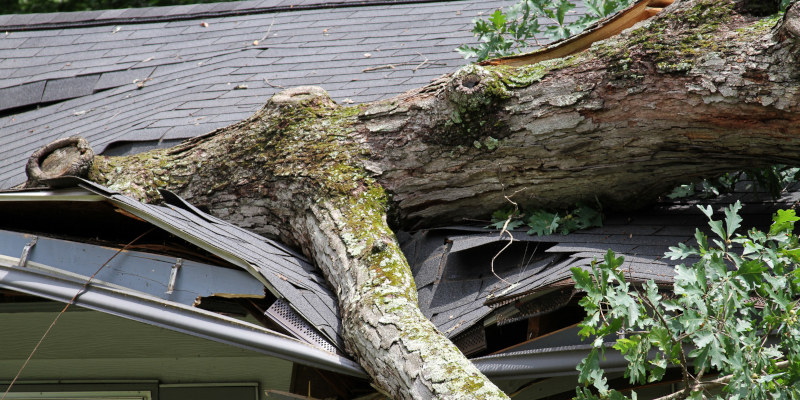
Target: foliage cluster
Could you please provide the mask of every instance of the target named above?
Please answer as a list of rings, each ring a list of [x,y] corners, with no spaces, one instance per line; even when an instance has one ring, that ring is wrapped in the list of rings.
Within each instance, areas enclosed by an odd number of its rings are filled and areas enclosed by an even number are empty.
[[[693,196],[704,198],[714,197],[726,193],[732,192],[737,184],[744,182],[751,185],[754,190],[766,190],[773,198],[777,198],[786,187],[800,178],[800,168],[783,165],[774,165],[768,167],[727,173],[715,178],[703,180],[697,183],[684,184],[675,188],[667,197],[675,199]]]
[[[795,222],[799,220],[794,210],[780,210],[774,217],[769,231],[750,230],[746,235],[735,234],[743,221],[738,213],[741,206],[738,202],[726,209],[724,220],[714,220],[712,207],[699,207],[708,218],[712,240],[698,229],[695,234],[697,248],[681,244],[665,254],[672,259],[696,258],[695,264],[677,266],[671,293],[663,293],[652,279],[639,288],[626,279],[623,258],[609,251],[602,263],[594,263],[590,270],[572,269],[576,286],[587,293],[580,303],[588,314],[580,325],[582,337],[595,337],[589,356],[578,365],[581,384],[594,386],[577,388],[577,399],[629,398],[609,387],[600,364],[604,351],[604,337],[622,335],[612,347],[623,354],[628,363],[625,375],[633,385],[661,381],[670,365],[680,368],[684,388],[669,398],[800,399],[800,325],[798,321],[800,290],[800,238],[793,233]]]
[[[456,49],[466,58],[475,57],[480,61],[490,58],[506,56],[524,51],[533,45],[542,46],[540,39],[558,40],[566,38],[582,31],[589,25],[630,5],[633,0],[582,0],[588,12],[579,18],[569,18],[569,11],[576,7],[575,2],[570,0],[521,0],[504,11],[498,9],[486,20],[477,19],[473,21],[474,25],[472,32],[482,43],[476,46],[463,45]]]
[[[495,211],[492,216],[492,223],[490,227],[511,230],[519,228],[524,225],[530,228],[527,234],[534,235],[566,234],[578,230],[602,226],[602,213],[592,206],[585,204],[580,204],[571,210],[551,211],[540,209],[528,210],[520,213],[517,208],[508,208]]]

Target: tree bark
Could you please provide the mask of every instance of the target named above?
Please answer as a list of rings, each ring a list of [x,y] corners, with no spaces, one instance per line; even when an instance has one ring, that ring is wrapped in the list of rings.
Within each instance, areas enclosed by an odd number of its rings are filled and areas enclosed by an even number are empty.
[[[227,220],[301,248],[321,268],[339,298],[347,347],[381,388],[401,399],[462,398],[505,398],[418,310],[413,278],[390,227],[413,228],[480,218],[507,204],[506,194],[525,207],[559,207],[583,201],[600,201],[604,206],[626,208],[647,204],[677,184],[741,168],[800,161],[800,13],[796,5],[782,17],[761,18],[746,14],[743,1],[727,0],[679,0],[644,25],[593,46],[580,54],[527,66],[470,65],[418,89],[389,100],[348,108],[337,107],[320,88],[293,88],[275,95],[263,109],[247,120],[174,147],[126,157],[96,157],[89,178],[146,201],[158,201],[157,188],[167,188]]]

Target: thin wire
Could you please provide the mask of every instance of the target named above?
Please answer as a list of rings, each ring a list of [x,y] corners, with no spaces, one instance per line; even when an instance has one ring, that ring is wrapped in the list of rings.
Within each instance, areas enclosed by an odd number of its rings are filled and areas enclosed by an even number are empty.
[[[90,283],[102,269],[110,263],[114,258],[132,245],[137,241],[155,229],[156,228],[152,228],[137,237],[118,250],[106,261],[102,264],[94,274],[90,276],[80,289],[56,316],[50,325],[41,337],[32,350],[3,394],[0,400],[4,400],[38,349],[59,319],[76,300],[81,295],[87,291]]]
[[[514,242],[514,238],[512,233],[507,230],[508,226],[512,219],[517,213],[519,209],[517,203],[511,200],[511,196],[512,197],[521,191],[526,190],[523,188],[519,189],[509,196],[504,196],[506,200],[513,204],[514,208],[514,211],[510,213],[503,226],[500,233],[500,238],[501,240],[504,234],[508,234],[509,240],[505,246],[501,250],[497,252],[491,260],[490,264],[490,268],[492,273],[495,277],[508,285],[507,290],[513,286],[514,284],[499,276],[495,271],[494,265],[495,259],[509,247]]]

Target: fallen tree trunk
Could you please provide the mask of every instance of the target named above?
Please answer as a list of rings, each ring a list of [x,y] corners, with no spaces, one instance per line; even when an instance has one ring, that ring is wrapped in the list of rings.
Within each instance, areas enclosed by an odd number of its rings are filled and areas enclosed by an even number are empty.
[[[245,121],[171,148],[125,157],[95,157],[90,179],[147,201],[158,201],[157,187],[169,189],[229,221],[298,246],[320,266],[338,296],[347,346],[380,387],[399,398],[505,398],[418,310],[413,278],[390,227],[419,227],[484,217],[507,203],[506,194],[524,206],[550,207],[597,199],[609,208],[644,205],[679,183],[745,167],[800,161],[800,6],[790,9],[785,18],[748,16],[743,0],[685,0],[676,2],[647,23],[569,57],[519,67],[470,65],[425,87],[385,101],[348,108],[337,107],[320,88],[294,88],[278,94],[257,114]]]

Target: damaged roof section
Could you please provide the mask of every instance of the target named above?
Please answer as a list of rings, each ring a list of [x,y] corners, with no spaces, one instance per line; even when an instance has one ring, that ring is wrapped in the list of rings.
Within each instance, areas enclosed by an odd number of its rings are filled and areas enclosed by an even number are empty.
[[[75,305],[168,329],[212,340],[298,363],[358,377],[365,377],[363,370],[351,360],[271,330],[238,319],[169,301],[165,301],[138,291],[116,288],[110,285],[97,283],[86,286],[80,281],[62,274],[55,274],[51,267],[47,271],[30,261],[21,266],[17,264],[18,258],[0,256],[0,289],[8,289],[14,292],[0,291],[0,300],[10,293],[12,298],[19,298],[19,292],[38,297],[66,303],[74,300]]]
[[[521,230],[501,235],[499,231],[474,227],[454,227],[425,230],[401,239],[402,245],[412,267],[419,294],[421,311],[468,356],[477,357],[559,347],[580,345],[571,327],[582,319],[583,312],[577,302],[582,295],[574,289],[571,268],[589,268],[594,260],[601,261],[609,249],[626,259],[623,266],[626,276],[633,282],[643,282],[651,279],[661,286],[671,288],[675,265],[682,263],[692,264],[697,259],[671,260],[664,256],[670,247],[683,243],[693,246],[695,229],[707,232],[707,219],[696,206],[697,202],[688,201],[680,203],[664,203],[651,209],[625,216],[610,216],[602,227],[573,232],[568,235],[533,236]],[[773,213],[780,208],[789,208],[800,199],[800,192],[789,190],[782,199],[772,200],[764,193],[754,193],[751,188],[742,187],[736,192],[713,201],[716,210],[738,201],[746,204],[741,212],[745,226],[767,228]],[[558,330],[557,340],[543,338]]]
[[[609,248],[626,256],[626,265],[633,279],[643,281],[649,279],[664,283],[671,282],[674,262],[659,259],[670,245],[686,241],[692,237],[694,225],[688,225],[681,231],[665,231],[663,235],[657,235],[649,226],[621,221],[617,224],[610,220],[604,227],[570,234],[565,236],[534,236],[518,231],[513,232],[513,243],[507,234],[502,236],[498,232],[465,227],[431,230],[418,233],[403,245],[413,267],[422,311],[452,339],[503,306],[533,299],[548,294],[552,307],[530,306],[528,310],[521,307],[512,315],[497,312],[495,316],[501,323],[529,317],[542,312],[548,312],[558,305],[565,305],[571,297],[571,267],[589,267],[594,259],[601,259]],[[563,286],[570,293],[556,295]]]
[[[320,274],[307,260],[284,245],[262,237],[201,212],[173,194],[164,193],[168,203],[162,206],[147,205],[95,184],[74,178],[63,178],[56,183],[62,189],[38,189],[0,193],[0,228],[16,239],[4,242],[3,254],[17,257],[31,236],[20,236],[22,232],[71,240],[63,241],[44,239],[31,250],[39,263],[82,277],[90,276],[110,255],[137,236],[146,233],[125,252],[126,267],[113,265],[98,274],[97,279],[116,288],[145,293],[171,302],[214,309],[229,299],[252,299],[242,305],[260,320],[268,320],[269,325],[331,353],[342,353],[343,346],[337,301]],[[92,244],[90,259],[80,258]]]

